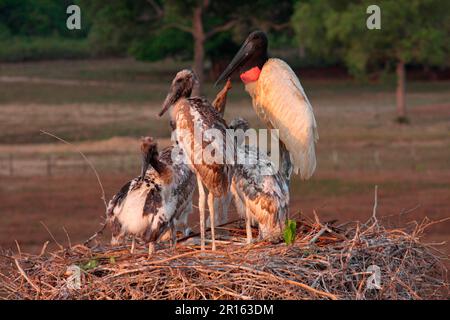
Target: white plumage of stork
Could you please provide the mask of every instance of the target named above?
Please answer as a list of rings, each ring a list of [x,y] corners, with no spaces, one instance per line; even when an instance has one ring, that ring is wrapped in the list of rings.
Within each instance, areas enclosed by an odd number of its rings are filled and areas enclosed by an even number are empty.
[[[192,211],[192,196],[195,189],[195,176],[183,162],[173,162],[172,153],[173,146],[166,148],[158,155],[157,143],[151,137],[144,137],[141,144],[142,158],[141,175],[125,184],[115,196],[110,200],[107,210],[108,223],[112,231],[111,245],[118,245],[126,235],[133,236],[132,254],[134,250],[134,238],[139,237],[149,244],[149,256],[155,251],[155,243],[169,233],[172,245],[176,246],[176,231],[181,226],[181,230],[186,231],[186,222],[189,215]]]
[[[293,171],[303,179],[309,179],[315,171],[316,166],[315,143],[318,139],[317,126],[312,107],[298,78],[288,64],[277,58],[269,58],[267,53],[268,41],[264,31],[255,31],[249,35],[238,52],[218,79],[216,84],[229,77],[236,71],[238,71],[247,91],[252,98],[253,107],[261,120],[270,128],[279,129],[279,137],[290,155]]]
[[[165,100],[159,116],[163,115],[169,108],[173,107],[171,111],[171,119],[175,124],[176,139],[184,153],[189,160],[188,164],[192,171],[196,174],[199,193],[200,228],[201,238],[201,250],[205,249],[205,186],[208,191],[208,206],[210,215],[212,244],[212,250],[216,250],[215,237],[215,214],[217,210],[218,200],[224,197],[229,191],[231,176],[231,169],[228,164],[231,150],[226,147],[227,126],[222,117],[204,97],[191,97],[192,90],[198,83],[197,77],[191,70],[181,70],[175,77],[172,82],[170,91]],[[203,151],[211,144],[219,154],[215,156],[221,159],[220,163],[213,161],[209,163],[204,161]],[[215,137],[209,135],[212,129],[219,133],[222,141],[218,141]]]

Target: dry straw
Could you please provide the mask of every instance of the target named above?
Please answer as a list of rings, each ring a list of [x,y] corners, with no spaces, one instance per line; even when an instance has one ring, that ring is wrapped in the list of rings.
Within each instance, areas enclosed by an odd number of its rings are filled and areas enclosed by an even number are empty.
[[[295,243],[289,247],[285,244],[258,243],[248,246],[238,242],[245,240],[245,233],[236,225],[220,228],[221,244],[216,252],[207,251],[203,253],[196,246],[181,242],[175,250],[163,247],[149,260],[142,249],[142,254],[131,255],[127,248],[113,248],[97,244],[93,246],[77,245],[50,253],[43,251],[39,255],[3,253],[0,257],[0,297],[8,299],[443,299],[448,298],[449,289],[444,255],[431,246],[423,243],[420,239],[427,227],[435,223],[426,219],[410,229],[386,229],[373,217],[365,224],[353,223],[337,226],[321,223],[316,216],[315,221],[298,221],[299,228]],[[71,264],[82,267],[80,290],[68,287],[68,268]],[[372,273],[367,269],[373,265],[380,267],[380,289],[371,288],[367,283]]]

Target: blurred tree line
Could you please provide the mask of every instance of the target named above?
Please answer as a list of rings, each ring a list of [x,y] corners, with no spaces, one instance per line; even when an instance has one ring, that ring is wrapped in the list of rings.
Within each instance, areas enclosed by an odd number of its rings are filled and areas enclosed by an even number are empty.
[[[249,32],[257,28],[268,32],[271,51],[277,55],[295,52],[290,64],[320,66],[341,65],[358,78],[393,73],[397,76],[397,104],[399,120],[406,121],[405,92],[405,65],[428,67],[448,67],[450,47],[450,2],[446,0],[380,0],[375,3],[381,7],[381,30],[368,30],[366,26],[367,15],[366,8],[374,2],[370,0],[260,0],[250,1],[226,0],[107,0],[0,0],[0,60],[17,61],[30,59],[81,58],[93,56],[132,56],[139,60],[156,61],[170,57],[175,59],[192,60],[194,68],[203,82],[205,70],[209,70],[211,78],[215,78],[227,64]],[[82,17],[82,29],[73,31],[66,29],[66,7],[71,4],[80,5]]]
[[[299,43],[303,43],[311,54],[318,56],[336,56],[355,77],[366,77],[371,74],[395,72],[397,80],[397,121],[402,122],[408,122],[405,99],[406,65],[419,65],[425,67],[448,67],[450,61],[449,57],[450,49],[450,0],[380,0],[376,1],[368,0],[350,1],[328,0],[299,1],[295,8],[295,12],[291,20]],[[372,4],[377,4],[381,9],[381,29],[368,30],[366,23],[368,16],[365,9]]]
[[[86,39],[88,35],[89,29],[88,25],[82,30],[71,31],[66,28],[66,8],[74,1],[66,0],[0,0],[0,61],[7,61],[11,62],[27,60],[53,59],[70,58],[84,58],[90,56],[88,43]]]
[[[273,37],[283,32],[291,37],[279,37],[285,41],[274,42],[279,46],[284,45],[293,47],[293,31],[290,27],[289,21],[293,12],[294,2],[290,1],[259,0],[250,2],[234,0],[223,1],[211,0],[189,0],[185,1],[169,0],[114,0],[110,1],[96,0],[81,0],[82,6],[88,9],[88,15],[92,23],[92,27],[89,38],[93,48],[97,53],[108,52],[127,53],[139,59],[154,61],[170,57],[193,60],[193,66],[202,84],[204,77],[205,59],[211,63],[211,77],[218,75],[250,31],[257,28],[272,32]]]

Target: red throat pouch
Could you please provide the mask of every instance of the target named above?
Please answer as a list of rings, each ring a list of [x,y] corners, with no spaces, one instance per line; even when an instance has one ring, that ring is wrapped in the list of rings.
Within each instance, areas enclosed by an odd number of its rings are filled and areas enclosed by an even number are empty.
[[[252,69],[248,70],[240,75],[241,80],[246,84],[252,82],[257,81],[260,75],[261,71],[262,70],[258,67],[253,67]]]

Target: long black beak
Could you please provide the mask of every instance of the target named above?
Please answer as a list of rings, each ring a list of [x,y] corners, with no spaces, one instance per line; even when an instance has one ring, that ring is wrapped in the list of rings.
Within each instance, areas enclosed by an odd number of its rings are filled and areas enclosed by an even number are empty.
[[[178,88],[173,86],[171,89],[171,90],[167,96],[163,104],[162,110],[158,113],[159,117],[160,117],[179,99],[181,94],[181,89]]]
[[[244,65],[248,60],[251,56],[253,49],[253,44],[246,40],[239,50],[230,63],[219,77],[215,83],[215,87],[216,86],[222,81],[225,79],[230,78],[230,77],[236,69]]]

